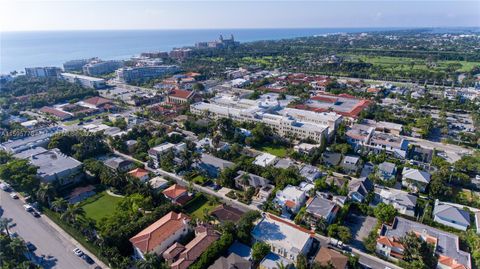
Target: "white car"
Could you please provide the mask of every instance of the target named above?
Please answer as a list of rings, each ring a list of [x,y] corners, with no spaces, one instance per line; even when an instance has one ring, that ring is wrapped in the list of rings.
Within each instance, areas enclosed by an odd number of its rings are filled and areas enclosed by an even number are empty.
[[[84,255],[83,251],[78,248],[74,248],[76,249],[73,249],[73,251],[76,256],[80,257]]]
[[[18,199],[19,198],[17,193],[14,192],[10,194],[10,197],[14,199]]]
[[[24,204],[26,205],[23,205],[24,209],[28,212],[32,211],[33,209],[34,208],[30,205],[28,204]]]

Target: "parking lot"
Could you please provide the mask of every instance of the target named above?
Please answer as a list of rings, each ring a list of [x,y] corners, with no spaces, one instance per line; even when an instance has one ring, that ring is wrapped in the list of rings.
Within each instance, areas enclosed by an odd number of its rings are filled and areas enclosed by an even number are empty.
[[[377,223],[377,219],[373,217],[367,216],[363,216],[354,214],[350,214],[346,220],[345,225],[350,228],[352,234],[352,238],[351,244],[356,248],[360,249],[364,249],[363,243],[363,239],[366,238],[373,229]]]

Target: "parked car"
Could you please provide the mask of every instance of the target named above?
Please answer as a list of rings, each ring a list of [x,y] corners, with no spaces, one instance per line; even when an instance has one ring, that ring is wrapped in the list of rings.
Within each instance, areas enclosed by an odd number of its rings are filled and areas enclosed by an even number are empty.
[[[2,189],[4,191],[8,191],[10,190],[10,186],[6,183],[0,183],[0,189]]]
[[[83,250],[82,252],[79,248],[75,248],[74,250],[73,248],[73,251],[76,256],[81,257],[84,255]]]
[[[40,217],[40,213],[38,211],[34,210],[32,210],[31,213],[33,216],[37,218]]]
[[[95,263],[93,259],[89,256],[86,254],[85,253],[82,257],[87,263],[91,265]]]
[[[27,241],[26,246],[29,251],[35,251],[37,249],[35,245],[33,243],[29,242],[28,243]]]
[[[28,204],[24,204],[23,206],[26,211],[29,212],[33,210],[33,207],[32,206]]]
[[[17,193],[16,192],[12,192],[10,195],[11,198],[15,199],[19,199],[19,197]]]

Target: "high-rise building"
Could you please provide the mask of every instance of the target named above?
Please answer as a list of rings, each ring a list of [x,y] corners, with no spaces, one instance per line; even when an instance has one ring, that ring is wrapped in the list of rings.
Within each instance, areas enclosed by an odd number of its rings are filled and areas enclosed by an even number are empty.
[[[56,77],[61,73],[61,69],[57,67],[32,67],[30,68],[25,68],[25,72],[26,76],[31,77]]]
[[[64,71],[68,72],[75,71],[82,71],[84,66],[90,62],[96,60],[96,58],[92,58],[90,59],[82,59],[70,60],[64,63],[63,66]]]
[[[114,72],[116,70],[124,65],[123,61],[114,60],[110,60],[108,61],[99,61],[91,62],[83,66],[83,73],[87,75],[93,76],[106,74]]]

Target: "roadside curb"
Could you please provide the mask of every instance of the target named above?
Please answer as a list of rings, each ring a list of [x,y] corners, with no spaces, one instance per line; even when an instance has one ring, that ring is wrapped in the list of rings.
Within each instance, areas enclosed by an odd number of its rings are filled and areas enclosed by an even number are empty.
[[[97,265],[105,269],[106,269],[110,268],[106,265],[99,259],[85,248],[77,241],[59,226],[47,216],[44,214],[42,214],[42,218],[53,228],[60,234],[73,244],[76,246],[82,247],[82,251],[92,257]]]

